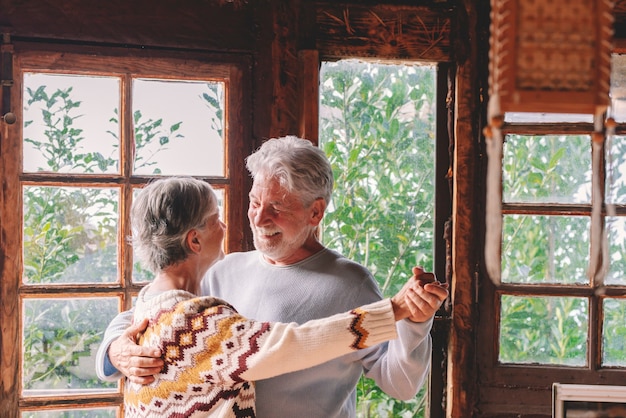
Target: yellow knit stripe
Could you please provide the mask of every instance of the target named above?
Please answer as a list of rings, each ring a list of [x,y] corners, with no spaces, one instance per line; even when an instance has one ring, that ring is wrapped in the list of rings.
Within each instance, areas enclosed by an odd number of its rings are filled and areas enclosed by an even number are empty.
[[[203,311],[191,321],[191,331],[179,335],[178,344],[169,347],[164,359],[172,367],[176,367],[176,372],[172,375],[172,379],[162,374],[157,375],[158,382],[156,386],[149,385],[141,386],[137,391],[127,384],[126,403],[138,406],[140,402],[148,404],[156,398],[166,400],[174,393],[185,393],[190,386],[205,386],[205,395],[207,383],[202,376],[212,369],[214,359],[223,354],[222,342],[232,338],[234,326],[246,320],[226,307],[224,313],[220,314],[220,307],[211,307]],[[171,326],[174,318],[185,311],[184,303],[179,303],[174,311],[161,313],[158,323],[148,328],[140,340],[140,344],[144,341],[152,341],[156,337],[161,343],[159,347],[163,350],[163,336],[172,335]],[[201,340],[196,342],[196,347],[201,349],[184,362],[179,356],[182,350],[189,349],[189,345],[193,340],[193,334],[204,333]],[[204,325],[205,317],[215,325],[215,329],[209,329]],[[218,386],[222,382],[215,382]],[[228,386],[232,382],[227,382]]]

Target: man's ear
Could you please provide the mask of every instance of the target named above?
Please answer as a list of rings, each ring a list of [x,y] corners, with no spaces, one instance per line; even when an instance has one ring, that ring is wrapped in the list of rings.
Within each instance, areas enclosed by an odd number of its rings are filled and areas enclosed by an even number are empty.
[[[322,221],[325,211],[327,205],[323,198],[317,198],[313,203],[311,207],[311,223],[316,226]]]
[[[200,241],[199,241],[198,237],[198,233],[196,229],[192,229],[187,233],[186,240],[187,245],[190,250],[195,253],[199,253],[201,249]]]

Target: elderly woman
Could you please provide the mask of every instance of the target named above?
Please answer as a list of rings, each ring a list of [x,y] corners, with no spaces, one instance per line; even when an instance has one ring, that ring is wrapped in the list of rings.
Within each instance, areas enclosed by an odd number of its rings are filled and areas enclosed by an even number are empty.
[[[165,366],[150,385],[141,385],[127,381],[125,392],[126,416],[186,417],[190,416],[255,417],[255,391],[253,381],[314,366],[361,348],[365,348],[396,337],[395,321],[408,317],[416,307],[410,287],[419,285],[419,281],[412,280],[395,297],[366,305],[348,312],[302,324],[260,322],[243,317],[225,301],[211,297],[197,297],[201,279],[212,264],[224,256],[222,247],[225,225],[220,219],[216,195],[207,183],[192,178],[183,177],[158,180],[146,186],[133,203],[131,214],[134,253],[146,267],[156,274],[153,282],[144,287],[139,294],[134,312],[134,323],[148,320],[148,327],[140,339],[140,345],[155,347],[161,351]]]

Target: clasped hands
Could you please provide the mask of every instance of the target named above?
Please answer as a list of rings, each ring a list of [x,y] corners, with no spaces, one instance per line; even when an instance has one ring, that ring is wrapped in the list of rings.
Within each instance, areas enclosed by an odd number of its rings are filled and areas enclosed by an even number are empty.
[[[415,267],[412,269],[413,275],[396,295],[391,298],[392,303],[396,320],[407,318],[414,322],[424,322],[430,319],[437,311],[448,296],[448,283],[442,283],[438,281],[433,273],[426,272],[420,267]]]

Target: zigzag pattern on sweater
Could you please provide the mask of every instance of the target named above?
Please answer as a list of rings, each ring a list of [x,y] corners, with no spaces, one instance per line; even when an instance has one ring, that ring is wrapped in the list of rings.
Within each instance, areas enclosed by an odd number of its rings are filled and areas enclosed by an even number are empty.
[[[244,380],[244,376],[250,378],[253,369],[257,376],[276,373],[277,362],[282,361],[284,355],[292,359],[292,367],[279,367],[283,373],[312,365],[311,360],[320,359],[317,355],[302,357],[296,348],[315,347],[316,353],[328,355],[327,344],[316,336],[321,322],[296,330],[293,324],[275,324],[245,319],[231,306],[222,300],[210,297],[196,297],[186,291],[178,290],[167,291],[146,299],[145,288],[140,293],[134,319],[149,318],[149,325],[139,342],[143,346],[158,347],[162,352],[165,365],[152,384],[145,386],[127,382],[125,394],[126,417],[204,417],[213,416],[223,418],[255,417],[255,384]],[[348,313],[335,317],[336,343],[342,344],[345,351],[367,347],[371,329],[375,325],[367,321],[370,311],[357,308]]]
[[[247,370],[246,362],[248,358],[259,351],[258,339],[270,330],[269,323],[247,321],[230,306],[212,298],[197,298],[178,303],[172,307],[147,314],[151,319],[150,325],[141,339],[140,344],[159,347],[164,354],[165,366],[155,382],[145,386],[128,383],[125,398],[127,416],[189,417],[210,411],[220,416],[254,417],[254,385],[245,381],[239,376]]]
[[[361,349],[367,347],[366,341],[369,333],[363,325],[363,322],[367,313],[358,307],[350,312],[354,315],[354,317],[349,328],[350,332],[356,336],[355,340],[351,347],[355,349]]]

